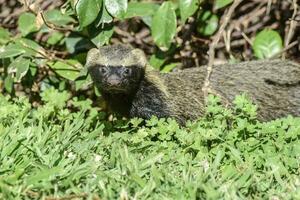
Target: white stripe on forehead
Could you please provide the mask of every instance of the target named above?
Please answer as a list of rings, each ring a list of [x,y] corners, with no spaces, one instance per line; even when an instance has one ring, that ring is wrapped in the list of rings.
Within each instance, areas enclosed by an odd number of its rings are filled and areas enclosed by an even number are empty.
[[[130,54],[126,57],[108,57],[104,55],[99,54],[99,56],[97,60],[98,62],[96,63],[101,64],[107,66],[122,66],[126,67],[127,66],[131,66],[135,65],[140,64],[138,59],[134,56]]]
[[[98,65],[111,66],[122,66],[126,67],[130,66],[134,66],[138,65],[144,68],[147,62],[144,52],[138,49],[133,49],[132,47],[125,45],[111,45],[113,46],[108,46],[102,47],[99,49],[95,49],[97,48],[92,49],[88,52],[87,61],[87,65],[90,66]]]
[[[99,50],[99,55],[98,62],[104,65],[115,66],[126,66],[129,64],[127,60],[130,59],[133,61],[136,60],[131,55],[131,51],[134,49],[130,46],[128,45],[116,44],[118,45],[107,46],[101,47]]]
[[[132,51],[124,52],[119,52],[123,54],[121,55],[116,54],[112,53],[111,55],[105,54],[108,52],[101,52],[100,50],[99,55],[97,60],[99,65],[100,64],[107,66],[121,66],[126,67],[139,65],[143,67],[144,66],[146,65],[146,60],[144,55],[142,54],[143,52],[137,49],[129,49]]]

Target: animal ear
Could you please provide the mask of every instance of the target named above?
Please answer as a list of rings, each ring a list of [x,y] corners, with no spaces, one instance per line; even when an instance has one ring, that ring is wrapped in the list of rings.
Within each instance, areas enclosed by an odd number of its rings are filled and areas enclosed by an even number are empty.
[[[100,54],[99,49],[95,48],[93,48],[89,50],[87,54],[86,63],[85,65],[88,69],[90,66],[94,66],[92,65],[97,64],[98,56],[99,58]]]
[[[143,51],[139,49],[133,49],[131,52],[137,60],[139,65],[143,67],[145,67],[147,63],[147,59]]]

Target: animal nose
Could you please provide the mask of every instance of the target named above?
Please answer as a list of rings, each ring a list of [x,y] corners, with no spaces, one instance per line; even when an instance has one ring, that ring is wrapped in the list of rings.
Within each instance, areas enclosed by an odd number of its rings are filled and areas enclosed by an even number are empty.
[[[111,75],[108,79],[108,83],[112,86],[118,86],[122,83],[121,82],[120,78],[116,75]]]

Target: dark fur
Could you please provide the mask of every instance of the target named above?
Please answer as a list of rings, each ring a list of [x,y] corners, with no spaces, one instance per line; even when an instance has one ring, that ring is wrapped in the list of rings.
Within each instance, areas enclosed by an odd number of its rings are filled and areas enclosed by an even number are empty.
[[[105,90],[99,86],[99,79],[90,66],[90,71],[93,79],[102,91],[102,95],[112,112],[116,112],[128,117],[139,117],[148,119],[153,115],[160,117],[172,117],[182,124],[188,119],[195,119],[204,114],[205,104],[202,89],[206,74],[206,67],[192,68],[181,71],[164,74],[151,70],[149,66],[143,66],[147,68],[141,71],[141,77],[135,81],[134,89],[127,93],[116,93]],[[300,65],[294,63],[289,61],[271,60],[258,61],[246,62],[235,64],[226,64],[213,67],[213,72],[211,76],[211,88],[219,94],[225,102],[232,102],[235,96],[245,92],[258,106],[258,117],[262,120],[269,120],[290,115],[299,116],[300,112]],[[131,55],[125,51],[128,57]]]

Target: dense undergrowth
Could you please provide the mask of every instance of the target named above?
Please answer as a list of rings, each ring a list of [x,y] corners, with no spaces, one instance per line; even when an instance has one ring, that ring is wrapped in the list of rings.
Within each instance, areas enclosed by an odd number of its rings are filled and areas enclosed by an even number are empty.
[[[139,119],[133,119],[129,121],[117,121],[109,122],[103,119],[103,114],[93,107],[89,100],[68,99],[69,95],[65,93],[59,93],[53,89],[45,91],[42,95],[44,105],[36,109],[32,109],[30,104],[26,98],[20,98],[12,100],[0,95],[0,199],[67,199],[73,197],[88,199],[300,199],[300,180],[299,176],[300,152],[300,118],[289,117],[265,123],[261,123],[256,120],[256,108],[243,96],[236,97],[234,109],[228,109],[220,106],[218,98],[210,96],[206,115],[196,122],[188,122],[186,127],[178,127],[177,123],[170,119],[166,120],[153,118],[145,122]]]

